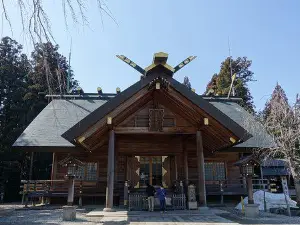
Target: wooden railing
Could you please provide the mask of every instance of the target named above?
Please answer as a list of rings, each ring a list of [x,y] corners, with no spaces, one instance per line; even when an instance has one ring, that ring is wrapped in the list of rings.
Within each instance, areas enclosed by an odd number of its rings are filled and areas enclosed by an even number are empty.
[[[206,180],[206,190],[207,194],[212,195],[218,195],[222,194],[227,195],[235,195],[246,194],[247,192],[247,185],[245,180],[243,179],[237,179],[233,180]],[[269,188],[269,183],[267,179],[254,179],[252,180],[253,184],[253,190],[268,190]]]
[[[67,197],[67,180],[22,180],[21,193],[23,195],[22,202],[28,203],[28,198],[41,198],[41,202],[47,201],[48,198],[55,197]],[[234,180],[206,180],[206,191],[207,195],[216,195],[221,196],[221,203],[223,203],[223,196],[228,195],[247,195],[247,185],[245,179],[236,179]],[[105,196],[105,182],[101,181],[97,181],[75,180],[75,191],[74,195],[82,201],[82,196],[89,196],[93,197],[98,196]],[[253,179],[253,191],[262,190],[271,191],[271,185],[267,179]],[[136,204],[141,204],[136,201],[138,203],[133,203],[135,197],[139,199],[143,198],[143,194],[139,194],[142,195],[137,197],[138,193],[131,193],[131,206],[134,206]],[[118,190],[115,190],[115,196],[119,195]],[[293,195],[295,190],[290,190],[290,194]],[[176,200],[178,196],[172,196],[172,199]],[[197,184],[197,181],[192,181],[193,183]],[[180,203],[175,203],[172,205],[177,205]],[[120,193],[124,193],[121,190]]]
[[[48,198],[55,197],[67,197],[68,191],[68,184],[67,180],[21,180],[21,187],[22,191],[19,193],[22,194],[22,203],[25,202],[25,206],[28,202],[29,198],[33,199],[34,198],[41,198],[42,203],[47,202]],[[74,196],[79,197],[81,202],[83,196],[93,196],[91,197],[100,196],[105,196],[105,183],[97,181],[75,180],[74,191]]]

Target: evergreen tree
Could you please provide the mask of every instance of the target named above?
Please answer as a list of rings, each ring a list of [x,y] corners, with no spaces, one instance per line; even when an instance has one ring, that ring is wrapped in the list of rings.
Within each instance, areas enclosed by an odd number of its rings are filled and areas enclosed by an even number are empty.
[[[223,96],[227,96],[229,92],[232,79],[231,74],[236,74],[236,78],[233,84],[233,87],[236,97],[240,97],[244,100],[240,104],[244,107],[250,112],[254,112],[253,98],[248,87],[248,83],[255,80],[253,78],[253,73],[250,69],[252,62],[245,57],[239,57],[235,60],[229,57],[221,64],[221,68],[219,73],[213,75],[211,80],[208,84],[205,93],[209,95]]]
[[[69,66],[65,57],[58,52],[58,46],[53,46],[51,43],[37,44],[31,55],[33,60],[28,60],[27,56],[22,53],[22,46],[7,36],[0,41],[0,192],[3,187],[7,190],[5,200],[17,200],[19,193],[20,179],[28,179],[29,154],[19,151],[13,151],[12,146],[14,142],[29,124],[47,104],[48,102],[44,95],[38,93],[43,92],[46,94],[63,94],[67,92],[67,87],[68,73],[70,78],[70,89],[77,87],[78,83],[74,78],[72,71],[69,71]],[[52,160],[52,154],[45,154],[39,153],[34,156],[33,178],[49,179],[50,173],[50,167]]]
[[[282,105],[282,106],[288,110],[290,107],[288,101],[288,99],[285,92],[279,84],[277,83],[274,89],[270,100],[266,102],[265,107],[262,113],[264,122],[267,119],[274,109],[274,107],[278,104]]]
[[[263,149],[259,152],[261,156],[265,156],[267,158],[279,158],[284,159],[288,163],[290,172],[294,179],[296,194],[296,200],[298,205],[300,205],[300,153],[299,148],[300,126],[300,118],[298,113],[299,107],[299,100],[297,97],[294,105],[289,105],[287,96],[281,86],[277,83],[273,92],[270,100],[266,103],[265,108],[262,113],[263,120],[262,122],[264,125],[266,130],[273,136],[274,142],[274,147],[267,149]]]
[[[190,90],[191,90],[191,84],[188,77],[186,76],[185,75],[183,84]]]
[[[12,195],[4,196],[14,201],[19,189],[20,175],[22,172],[19,165],[23,160],[24,154],[21,152],[12,151],[12,144],[25,128],[28,123],[26,115],[27,111],[26,103],[22,100],[27,90],[26,77],[30,70],[30,63],[25,54],[22,54],[22,46],[15,41],[8,37],[1,38],[0,47],[0,189],[10,190],[10,192],[5,192]]]

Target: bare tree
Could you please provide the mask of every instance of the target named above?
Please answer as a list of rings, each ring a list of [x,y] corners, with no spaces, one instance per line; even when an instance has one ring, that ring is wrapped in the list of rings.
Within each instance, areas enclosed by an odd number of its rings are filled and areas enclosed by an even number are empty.
[[[0,9],[2,9],[2,26],[5,20],[13,33],[14,24],[12,23],[11,18],[19,16],[25,38],[29,37],[34,47],[38,44],[54,42],[56,44],[55,38],[51,30],[51,18],[49,18],[47,10],[44,3],[51,0],[0,0]],[[89,0],[58,0],[61,4],[61,8],[56,10],[61,10],[64,16],[64,20],[63,22],[68,30],[68,17],[76,24],[79,24],[83,26],[88,26],[87,7]],[[45,73],[45,80],[47,81],[48,87],[47,93],[50,94],[57,93],[56,89],[61,89],[63,83],[58,84],[58,86],[54,86],[52,80],[62,77],[60,65],[58,64],[54,74],[54,72],[50,70],[50,65],[49,56],[47,51],[42,51],[42,58],[43,66]],[[116,22],[105,2],[105,0],[93,0],[97,4],[102,21],[103,14],[107,15]],[[20,15],[12,15],[8,8],[17,7]]]
[[[11,16],[19,16],[17,15],[11,15],[8,9],[8,6],[17,7],[19,12],[20,21],[22,25],[24,35],[28,33],[33,43],[55,41],[51,29],[51,19],[48,15],[47,10],[45,7],[45,2],[50,0],[17,0],[13,1],[7,0],[1,0],[0,7],[2,10],[2,14],[9,26],[13,33],[13,25],[11,21]],[[88,25],[88,18],[86,14],[88,0],[60,0],[61,4],[61,8],[57,10],[62,10],[64,17],[64,22],[67,28],[68,26],[68,17],[70,17],[73,22],[77,24]],[[102,20],[103,13],[107,15],[115,21],[111,13],[104,0],[94,0],[97,4],[100,14]]]
[[[300,134],[300,100],[298,97],[295,104],[291,106],[284,101],[277,100],[282,99],[286,96],[279,96],[285,92],[276,93],[278,98],[274,101],[270,101],[268,107],[268,115],[261,119],[260,123],[253,123],[245,118],[245,128],[251,132],[251,133],[256,132],[256,138],[258,143],[264,142],[264,146],[268,143],[268,147],[259,147],[259,143],[253,152],[262,161],[269,159],[282,159],[288,164],[290,172],[294,179],[296,194],[296,200],[298,205],[300,205]]]

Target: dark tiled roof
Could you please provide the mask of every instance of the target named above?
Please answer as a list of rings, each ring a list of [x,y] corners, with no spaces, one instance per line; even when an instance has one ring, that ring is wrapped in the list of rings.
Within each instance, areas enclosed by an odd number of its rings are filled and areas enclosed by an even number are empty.
[[[273,146],[273,141],[271,136],[267,134],[267,133],[262,125],[256,120],[254,116],[249,113],[242,107],[235,102],[231,101],[221,100],[223,101],[210,100],[210,103],[213,105],[237,123],[251,134],[252,136],[251,138],[244,142],[235,146],[235,147],[248,148],[246,147],[257,148],[269,148]]]
[[[61,136],[62,134],[79,121],[95,110],[106,102],[105,100],[94,100],[96,99],[88,100],[78,99],[74,100],[62,99],[54,99],[49,103],[24,131],[21,135],[16,141],[13,146],[16,147],[24,146],[41,147],[56,146],[71,147],[75,146],[69,142]]]
[[[253,155],[248,155],[250,156],[247,156],[241,159],[234,163],[235,166],[239,166],[243,165],[252,161],[256,161],[255,162],[257,161]]]
[[[273,168],[267,167],[263,167],[262,170],[264,176],[285,176],[290,175],[290,172],[288,168],[282,167],[271,167]]]
[[[264,167],[288,167],[288,163],[284,160],[280,159],[267,159],[266,161],[265,159],[261,165]]]
[[[92,97],[88,96],[71,100],[72,99],[55,99],[48,104],[26,129],[13,145],[16,147],[26,146],[41,147],[49,147],[53,146],[69,147],[73,147],[74,145],[66,140],[61,135],[72,127],[88,115],[108,101],[106,100],[101,100],[96,95]],[[214,99],[207,99],[210,103],[242,127],[249,129],[244,123],[245,117],[246,119],[258,124],[255,120],[256,119],[236,103],[231,100],[221,99],[216,98]],[[265,147],[270,146],[269,143],[271,139],[266,133],[262,136],[267,138],[262,138],[258,135],[261,135],[262,131],[252,130],[250,129],[250,133],[254,136],[247,141],[236,146],[239,147]]]

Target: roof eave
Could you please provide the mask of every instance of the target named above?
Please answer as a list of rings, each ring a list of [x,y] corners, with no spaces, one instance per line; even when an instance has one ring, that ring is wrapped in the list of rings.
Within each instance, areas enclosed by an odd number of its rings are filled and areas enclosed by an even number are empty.
[[[170,81],[171,85],[179,92],[182,94],[196,105],[200,106],[204,111],[210,115],[213,114],[213,117],[240,139],[238,143],[243,142],[247,140],[253,136],[246,130],[225,114],[205,100],[203,98],[187,88],[182,84],[172,78]],[[212,113],[214,111],[217,113]]]

